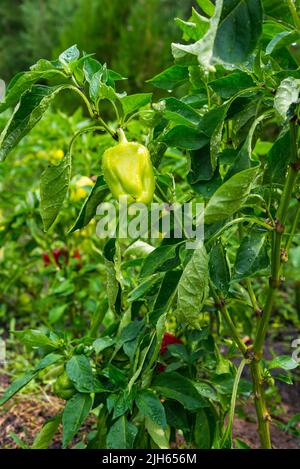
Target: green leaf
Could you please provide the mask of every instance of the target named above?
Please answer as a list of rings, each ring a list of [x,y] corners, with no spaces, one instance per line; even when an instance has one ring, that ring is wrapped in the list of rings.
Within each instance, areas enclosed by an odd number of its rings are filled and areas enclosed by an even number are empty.
[[[209,82],[209,86],[214,90],[217,95],[224,99],[230,98],[240,91],[252,87],[256,85],[253,80],[246,72],[237,71],[228,75]]]
[[[95,59],[91,57],[87,57],[84,59],[83,70],[86,81],[90,84],[93,77],[96,73],[103,69],[103,68],[102,64]]]
[[[14,381],[6,390],[0,400],[0,406],[6,402],[31,381],[35,377],[38,372],[60,360],[61,360],[62,356],[54,353],[48,355],[41,360],[35,369],[31,370],[23,375],[19,378]]]
[[[186,323],[190,324],[193,327],[199,328],[200,313],[202,309],[208,294],[208,258],[203,244],[195,249],[191,258],[184,270],[178,285],[178,292],[177,313],[180,319]]]
[[[142,390],[137,396],[135,402],[140,411],[145,417],[149,417],[154,423],[160,427],[165,428],[167,424],[166,421],[166,417],[164,408],[158,397],[150,390]]]
[[[175,65],[169,68],[168,68],[148,81],[148,82],[157,87],[167,90],[172,90],[183,84],[188,81],[189,75],[188,67],[177,65]]]
[[[231,216],[238,210],[241,208],[247,199],[251,190],[252,185],[256,177],[258,171],[257,167],[252,167],[236,174],[220,186],[212,196],[205,209],[204,215],[206,224],[216,223],[222,221]]]
[[[70,153],[66,153],[58,166],[50,166],[43,172],[40,185],[41,205],[40,209],[44,227],[46,232],[52,225],[56,219],[62,207],[67,194],[71,175],[71,157]]]
[[[101,67],[98,71],[94,73],[90,80],[89,93],[91,100],[96,103],[97,99],[101,97],[101,95],[103,92],[104,88],[102,88],[102,85],[105,85],[107,78],[107,71],[106,66],[101,66]],[[111,87],[113,96],[115,94],[113,89]]]
[[[263,114],[255,119],[250,128],[246,139],[244,143],[238,153],[233,164],[231,166],[226,175],[226,179],[232,176],[236,173],[251,167],[251,163],[252,147],[252,143],[255,131],[258,125],[264,120],[270,117],[271,115],[269,111],[268,111]]]
[[[60,85],[51,87],[38,85],[33,85],[31,89],[26,91],[22,96],[10,119],[1,134],[0,139],[0,161],[4,160],[10,152],[19,142],[38,122],[58,93],[70,85]]]
[[[188,22],[178,18],[175,19],[176,24],[180,27],[184,34],[183,39],[187,41],[191,39],[193,40],[197,40],[203,36],[207,31],[209,27],[209,20],[205,17],[201,16],[193,7],[192,10],[192,15]]]
[[[169,447],[170,430],[167,426],[165,430],[160,426],[153,422],[150,418],[146,417],[145,422],[145,427],[153,441],[160,449],[168,449]]]
[[[209,268],[210,276],[211,280],[216,288],[220,291],[225,294],[228,292],[230,280],[230,274],[229,263],[226,255],[226,251],[220,240],[219,240],[212,248],[210,252],[209,259]]]
[[[269,43],[266,48],[266,53],[267,55],[272,54],[276,49],[291,45],[293,42],[297,42],[299,39],[300,35],[298,31],[283,31],[279,33],[274,37],[272,39]]]
[[[285,370],[291,370],[297,368],[299,364],[294,359],[289,356],[285,355],[284,355],[274,358],[269,364],[269,369],[277,368],[281,368]]]
[[[182,63],[186,62],[189,64],[194,62],[189,58],[191,55],[196,57],[201,67],[206,71],[214,71],[215,69],[213,65],[214,62],[213,57],[213,50],[214,44],[222,9],[223,0],[217,0],[216,6],[212,17],[210,21],[210,25],[208,30],[204,36],[196,42],[188,45],[182,44],[172,44],[172,52],[175,60]]]
[[[55,349],[59,346],[58,345],[57,341],[54,341],[50,338],[44,333],[40,330],[35,330],[31,329],[31,330],[20,331],[16,331],[15,334],[18,339],[27,346],[33,348],[46,347],[50,347]]]
[[[197,412],[196,416],[194,436],[195,441],[197,450],[198,449],[207,449],[211,448],[212,440],[212,436],[210,432],[210,428],[208,416],[205,411],[205,409],[201,409]]]
[[[55,306],[49,310],[48,316],[50,324],[53,324],[59,320],[63,315],[65,311],[68,307],[68,304],[61,304],[63,305],[59,305]]]
[[[160,283],[162,279],[162,275],[161,274],[157,274],[152,276],[144,281],[133,290],[128,298],[128,301],[132,302],[137,300],[142,297],[147,296],[153,296],[157,291],[158,284]]]
[[[277,111],[284,120],[286,120],[292,107],[297,103],[299,99],[300,87],[300,79],[296,79],[291,77],[288,77],[281,82],[277,90],[274,100],[274,106]]]
[[[197,0],[197,2],[200,7],[203,11],[205,13],[209,16],[211,16],[214,14],[215,6],[211,0]]]
[[[59,55],[59,62],[63,64],[66,68],[67,69],[69,69],[69,64],[76,61],[80,56],[80,53],[77,47],[77,45],[74,45],[72,46],[63,52]]]
[[[191,125],[198,125],[201,118],[198,112],[195,111],[192,107],[177,99],[173,97],[169,97],[160,102],[164,104],[164,109],[163,114],[166,119],[177,124],[181,124],[190,126]]]
[[[61,421],[61,415],[59,415],[47,421],[39,432],[35,438],[33,443],[31,447],[31,449],[47,449],[49,446],[54,436],[58,429],[59,425]]]
[[[158,292],[150,319],[155,322],[159,316],[161,316],[168,307],[169,303],[171,302],[175,292],[177,288],[178,283],[182,274],[181,270],[172,271],[171,270],[166,272]]]
[[[62,360],[62,355],[61,355],[57,353],[51,353],[47,355],[38,363],[38,364],[35,369],[36,371],[40,371],[45,368],[52,365],[57,362],[61,360]]]
[[[164,403],[165,410],[166,412],[167,422],[171,427],[182,430],[184,432],[189,432],[190,428],[188,420],[188,413],[180,403],[176,401],[170,400],[166,400]]]
[[[214,46],[214,56],[229,64],[234,64],[243,62],[254,49],[260,37],[262,30],[263,12],[261,0],[231,0],[227,1],[223,1],[222,12],[216,35]]]
[[[70,443],[72,439],[76,434],[87,417],[92,407],[92,397],[88,394],[80,394],[76,394],[67,402],[63,412],[62,418],[63,432],[63,446],[64,448]]]
[[[2,397],[0,400],[0,406],[4,404],[20,390],[25,386],[34,378],[37,373],[37,371],[35,370],[31,370],[17,379],[7,388]]]
[[[269,265],[269,260],[266,241],[266,233],[252,230],[248,235],[243,238],[241,243],[237,252],[234,268],[234,272],[232,281],[239,281],[244,278],[253,276],[262,270],[267,268]]]
[[[111,347],[115,342],[115,340],[109,337],[102,337],[104,338],[99,338],[94,341],[93,343],[93,347],[95,351],[96,354],[98,354],[107,348]]]
[[[103,176],[98,176],[97,180],[91,191],[88,196],[84,203],[76,220],[73,226],[69,232],[73,232],[86,226],[92,220],[96,213],[98,205],[104,200],[106,196],[109,192],[108,188],[104,180]]]
[[[210,399],[214,401],[219,401],[219,398],[215,389],[212,385],[205,382],[199,381],[201,382],[195,382],[194,385],[197,390],[199,394],[205,398]]]
[[[170,130],[159,139],[164,142],[170,146],[177,147],[189,150],[196,150],[201,148],[205,146],[209,142],[209,138],[201,131],[184,125],[178,125]]]
[[[145,277],[153,274],[159,272],[170,270],[180,264],[180,260],[178,254],[179,246],[175,244],[176,245],[166,245],[160,246],[153,251],[145,258],[141,269],[140,276]]]
[[[69,377],[78,391],[82,393],[86,393],[99,392],[103,391],[102,385],[98,382],[93,373],[89,359],[84,355],[75,355],[67,362],[66,369],[67,373]]]
[[[107,436],[107,449],[132,449],[133,447],[134,441],[137,434],[138,430],[131,422],[128,422],[125,416],[122,416],[112,425]]]
[[[105,245],[103,250],[104,258],[104,262],[106,270],[106,276],[107,280],[106,284],[107,294],[109,305],[112,312],[116,312],[120,309],[119,306],[119,297],[121,293],[121,288],[117,279],[116,269],[115,267],[114,258],[116,251],[116,240],[112,237]]]
[[[101,81],[103,71],[98,71],[95,75],[92,80],[90,86],[90,95],[92,100],[96,103],[97,101],[104,100],[108,100],[114,102],[120,100],[121,95],[120,97],[112,87]]]
[[[138,93],[131,95],[122,97],[121,102],[123,110],[125,116],[145,106],[151,102],[152,94],[153,93]]]
[[[179,402],[187,409],[191,411],[194,411],[207,406],[207,402],[198,392],[192,381],[186,378],[181,374],[176,372],[164,372],[159,375],[154,379],[153,386],[156,390],[166,398],[173,399]]]
[[[30,71],[18,73],[12,80],[7,87],[5,97],[5,101],[2,103],[0,103],[0,114],[8,108],[16,105],[25,91],[29,90],[33,84],[40,80],[44,80],[56,78],[65,79],[66,77],[63,71],[56,68],[52,63],[47,61],[47,63],[51,66],[46,69],[38,69],[37,67],[40,62],[40,60],[36,65],[32,67]]]
[[[285,130],[278,137],[268,154],[267,157],[264,179],[264,183],[282,183],[284,180],[286,174],[286,170],[291,156],[290,146],[291,146],[290,136],[290,132]]]

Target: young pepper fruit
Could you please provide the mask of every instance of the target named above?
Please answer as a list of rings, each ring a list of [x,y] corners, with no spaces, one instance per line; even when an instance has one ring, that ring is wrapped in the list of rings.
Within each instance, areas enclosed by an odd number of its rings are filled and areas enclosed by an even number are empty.
[[[76,389],[74,388],[73,384],[68,375],[66,371],[63,372],[63,373],[59,375],[55,383],[54,384],[53,391],[55,395],[65,400],[69,399],[76,393]]]
[[[117,199],[126,197],[128,203],[138,202],[148,204],[152,201],[155,187],[155,182],[152,164],[149,152],[146,147],[136,142],[128,142],[123,131],[119,128],[119,143],[115,146],[108,149],[103,153],[102,164],[103,172],[105,180],[113,196]]]

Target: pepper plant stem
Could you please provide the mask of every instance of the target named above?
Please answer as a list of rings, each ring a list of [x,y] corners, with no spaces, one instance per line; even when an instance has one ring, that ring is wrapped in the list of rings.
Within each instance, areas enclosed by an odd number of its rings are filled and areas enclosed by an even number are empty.
[[[297,11],[296,7],[293,1],[294,0],[287,0],[287,3],[290,11],[293,18],[294,23],[296,27],[300,29],[300,19],[298,14]]]
[[[224,301],[223,299],[219,297],[215,289],[211,283],[210,285],[211,289],[214,300],[216,304],[216,305],[220,311],[225,322],[230,331],[231,335],[231,336],[239,349],[244,356],[246,356],[248,348],[247,347],[242,341],[239,336],[236,328],[231,318]]]
[[[258,423],[258,430],[260,439],[261,447],[264,449],[272,449],[269,424],[270,417],[266,405],[264,396],[264,392],[261,373],[261,368],[260,364],[257,360],[253,360],[250,365],[251,377],[252,377],[255,405]]]
[[[289,205],[298,173],[297,165],[293,164],[297,161],[297,133],[295,121],[290,123],[291,137],[291,162],[288,172],[276,215],[276,222],[275,231],[273,235],[271,267],[271,277],[263,314],[259,323],[253,348],[254,356],[250,366],[253,384],[255,399],[255,404],[258,422],[258,427],[260,438],[262,448],[268,449],[272,448],[270,436],[269,424],[270,418],[266,405],[264,396],[263,381],[261,373],[261,365],[260,363],[263,352],[263,347],[273,307],[277,289],[280,283],[282,238]]]
[[[262,317],[259,323],[254,346],[254,351],[258,356],[262,356],[264,341],[266,334],[274,302],[276,289],[279,287],[281,266],[281,245],[284,228],[284,224],[286,220],[289,205],[296,180],[297,179],[298,171],[294,164],[292,163],[289,168],[276,216],[276,225],[273,240],[271,267],[271,275],[269,288],[265,305]],[[292,149],[293,154],[297,153],[297,149],[293,148]],[[292,134],[295,130],[293,127],[296,124],[292,124]],[[293,145],[297,145],[295,141]]]

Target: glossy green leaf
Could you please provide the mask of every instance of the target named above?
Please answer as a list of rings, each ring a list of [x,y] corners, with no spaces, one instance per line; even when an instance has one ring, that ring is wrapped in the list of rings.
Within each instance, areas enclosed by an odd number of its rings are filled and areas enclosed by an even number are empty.
[[[189,65],[192,61],[189,56],[195,56],[197,59],[201,67],[206,71],[214,71],[214,59],[213,54],[214,44],[217,32],[222,9],[223,0],[217,0],[215,9],[214,14],[211,19],[209,28],[205,35],[200,39],[194,43],[186,45],[187,44],[172,44],[172,52],[174,57],[177,62],[182,63],[186,62],[186,60]]]
[[[71,175],[71,157],[70,153],[66,153],[58,166],[49,166],[42,175],[40,186],[41,204],[40,209],[44,227],[46,232],[52,225],[56,219],[62,207],[67,194]]]
[[[244,278],[253,276],[262,270],[267,268],[269,264],[269,260],[267,246],[266,233],[252,230],[253,231],[243,238],[241,243],[237,252],[234,268],[233,281],[238,281]]]
[[[167,423],[166,422],[166,417],[164,408],[158,397],[150,390],[142,390],[137,396],[135,401],[137,406],[140,411],[144,416],[149,418],[157,425],[162,428],[166,428]]]
[[[146,416],[145,423],[145,427],[155,444],[161,449],[167,449],[169,448],[169,444],[170,432],[168,427],[165,429],[158,425],[151,419],[147,417]]]
[[[222,76],[222,77],[209,82],[209,86],[214,90],[217,95],[224,99],[227,99],[233,96],[240,91],[251,87],[255,85],[255,84],[251,76],[244,72],[237,71],[226,76]]]
[[[163,114],[166,119],[176,124],[189,125],[194,126],[198,124],[201,118],[198,112],[197,112],[190,106],[186,104],[178,99],[171,97],[172,98],[167,98],[162,101],[164,105],[164,109]]]
[[[158,247],[147,256],[144,260],[140,273],[141,277],[145,277],[154,274],[154,273],[169,270],[179,265],[180,261],[178,254],[179,246],[177,245],[164,245]]]
[[[22,96],[18,105],[0,136],[0,161],[4,160],[10,152],[19,142],[39,121],[58,93],[70,85],[60,85],[51,87],[38,85],[33,85],[31,89],[26,91]]]
[[[203,11],[203,12],[209,16],[212,16],[214,13],[215,6],[211,0],[197,0],[197,2],[200,7]]]
[[[59,425],[61,421],[61,415],[59,415],[55,417],[45,422],[45,423],[35,438],[33,443],[31,447],[31,449],[47,449],[49,446],[52,440],[58,429]]]
[[[104,180],[103,176],[98,176],[97,180],[91,191],[88,196],[84,203],[76,220],[73,226],[69,232],[73,232],[86,226],[93,219],[96,214],[98,205],[103,202],[105,198],[109,192],[108,188]]]
[[[62,79],[66,79],[66,76],[63,71],[55,67],[52,63],[47,61],[51,65],[44,69],[40,69],[36,66],[42,61],[38,61],[36,65],[32,67],[30,71],[18,73],[11,81],[7,87],[4,102],[0,104],[0,113],[4,111],[9,107],[15,106],[18,102],[23,94],[25,92],[31,88],[33,84],[41,80],[46,80],[55,78]]]
[[[271,54],[276,50],[279,48],[288,46],[295,42],[299,41],[300,35],[299,31],[283,31],[279,33],[274,37],[272,39],[269,43],[266,48],[266,54]]]
[[[195,426],[194,436],[195,442],[197,449],[207,449],[211,448],[212,438],[211,438],[209,421],[205,409],[200,409],[197,413],[196,415]]]
[[[184,34],[183,37],[184,40],[197,40],[201,38],[207,31],[209,27],[209,19],[201,15],[192,7],[192,15],[189,19],[189,21],[185,21],[179,18],[175,19],[176,24],[180,27]]]
[[[203,147],[207,144],[209,140],[207,136],[203,132],[188,126],[182,125],[178,125],[170,130],[160,138],[162,139],[160,140],[171,146],[177,147],[189,150],[196,150]]]
[[[31,329],[27,329],[29,330],[21,331],[16,331],[15,334],[18,339],[27,346],[31,348],[46,347],[57,348],[58,344],[57,341],[54,341],[41,331],[42,330],[36,329],[37,330]]]
[[[184,270],[178,285],[178,292],[177,313],[179,318],[184,322],[189,324],[194,327],[198,328],[199,324],[200,314],[208,294],[208,257],[203,244],[195,249],[191,258]]]
[[[107,436],[107,448],[112,449],[132,449],[134,445],[134,441],[136,437],[138,431],[137,427],[127,420],[125,416],[122,416],[112,425]]]
[[[67,373],[72,382],[77,390],[82,393],[86,393],[99,392],[103,391],[102,385],[98,382],[93,373],[89,359],[84,355],[75,355],[67,362],[66,369]]]
[[[189,77],[188,67],[177,65],[175,65],[168,68],[151,79],[147,81],[156,87],[168,90],[173,90],[187,81]]]
[[[81,426],[87,417],[91,409],[93,400],[89,394],[81,394],[77,393],[69,400],[68,400],[64,409],[62,417],[63,433],[63,445],[64,449],[68,445],[79,430]]]
[[[220,240],[212,248],[209,255],[209,268],[210,276],[211,280],[216,288],[220,291],[225,294],[228,292],[230,280],[230,274],[229,263],[226,255],[226,251]]]
[[[63,64],[66,68],[68,68],[70,64],[78,59],[80,55],[80,53],[77,47],[77,45],[74,45],[72,46],[63,52],[59,55],[59,62]]]
[[[252,167],[236,174],[220,186],[209,201],[205,209],[204,217],[206,224],[209,224],[219,222],[231,216],[238,210],[241,208],[247,199],[251,190],[252,185],[256,177],[258,171],[257,167]]]
[[[264,183],[282,183],[285,177],[286,171],[290,160],[291,154],[290,148],[291,144],[290,139],[290,131],[283,131],[277,138],[267,156],[264,178]]]
[[[214,46],[214,56],[227,63],[240,63],[244,61],[254,49],[260,37],[262,30],[263,11],[261,0],[228,0],[223,2],[222,12],[216,35]]]
[[[125,116],[133,112],[138,110],[143,107],[147,105],[151,102],[152,94],[153,93],[138,93],[131,95],[125,96],[121,98],[121,103],[123,110]]]
[[[179,373],[175,372],[164,372],[156,377],[153,383],[153,387],[163,396],[170,399],[173,399],[179,402],[187,409],[193,411],[197,410],[208,405],[206,399],[203,398],[198,392],[192,381],[186,378]]]
[[[269,364],[269,369],[280,368],[284,369],[285,370],[291,370],[297,368],[299,364],[290,356],[286,355],[282,355],[282,356],[275,357]]]

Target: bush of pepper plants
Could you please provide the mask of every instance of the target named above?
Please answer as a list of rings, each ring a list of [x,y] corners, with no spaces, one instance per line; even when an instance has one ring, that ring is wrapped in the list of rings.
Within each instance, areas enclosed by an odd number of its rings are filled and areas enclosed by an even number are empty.
[[[247,447],[246,443],[232,436],[237,399],[254,403],[261,448],[273,448],[270,428],[272,421],[267,398],[269,388],[275,389],[279,381],[290,382],[299,364],[293,353],[266,358],[265,339],[271,334],[278,297],[286,277],[293,279],[299,299],[300,154],[299,149],[300,103],[300,5],[292,0],[199,0],[189,19],[175,19],[182,32],[182,42],[171,44],[174,64],[146,82],[154,91],[127,95],[122,89],[125,78],[74,45],[62,52],[56,60],[41,59],[27,71],[17,74],[8,85],[0,106],[2,129],[0,140],[0,157],[8,179],[10,169],[21,179],[34,167],[34,181],[30,201],[26,197],[15,213],[0,223],[1,245],[12,243],[12,233],[35,243],[31,261],[44,265],[43,285],[51,279],[51,294],[43,294],[34,282],[30,287],[35,301],[35,327],[29,327],[18,317],[13,335],[31,351],[32,367],[10,384],[0,399],[2,406],[32,381],[50,379],[51,391],[65,401],[63,410],[44,423],[31,448],[48,448],[62,423],[62,448],[72,447],[74,438],[91,414],[95,425],[82,438],[82,447],[90,449],[170,448],[176,446],[205,449]],[[194,228],[204,223],[204,238],[192,249],[188,249],[189,233],[175,234],[174,218],[170,236],[152,237],[148,231],[140,238],[109,236],[105,239],[97,237],[98,206],[109,201],[115,206],[118,226],[123,200],[128,204],[158,202],[166,205],[169,214],[175,204],[203,203],[205,217],[192,219]],[[53,104],[60,93],[81,99],[87,116],[77,115],[67,118]],[[46,132],[62,132],[60,148],[54,154]],[[6,204],[15,197],[13,183],[5,194],[5,183],[2,192]],[[111,121],[106,120],[103,110],[110,106]],[[43,129],[42,139],[35,139],[36,129]],[[293,316],[293,328],[299,326],[299,317]],[[40,189],[35,185],[40,172]],[[19,166],[12,161],[17,153]],[[43,118],[50,124],[42,128]],[[59,123],[51,129],[51,121]]]

